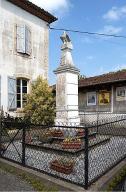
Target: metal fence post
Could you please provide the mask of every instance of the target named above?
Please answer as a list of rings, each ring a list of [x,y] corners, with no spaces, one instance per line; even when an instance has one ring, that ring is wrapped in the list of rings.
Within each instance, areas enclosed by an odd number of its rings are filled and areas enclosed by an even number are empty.
[[[89,139],[89,135],[88,131],[89,133],[88,127],[85,127],[85,189],[88,189],[88,182],[89,170],[89,166],[88,153],[88,149],[89,151],[88,146]]]
[[[25,166],[25,146],[26,148],[25,144],[26,130],[26,124],[23,124],[22,137],[22,165]]]
[[[96,131],[98,134],[98,130],[99,120],[99,111],[97,109],[97,131]]]
[[[2,117],[0,117],[0,157],[2,156],[2,152],[1,154],[2,150]]]

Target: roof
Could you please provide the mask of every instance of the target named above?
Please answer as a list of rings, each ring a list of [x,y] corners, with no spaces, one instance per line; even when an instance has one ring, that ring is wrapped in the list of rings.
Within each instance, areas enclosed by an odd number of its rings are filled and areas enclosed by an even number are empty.
[[[53,16],[53,15],[41,8],[31,2],[27,0],[6,0],[21,8],[35,16],[36,16],[45,21],[49,23],[51,23],[57,20],[57,18]]]
[[[87,87],[96,85],[105,84],[117,82],[120,82],[126,80],[126,70],[122,70],[122,71],[113,72],[97,76],[87,78],[81,79],[79,81],[79,88],[83,87]]]
[[[83,88],[90,87],[98,85],[107,84],[113,83],[126,81],[126,70],[122,70],[122,71],[113,72],[97,76],[85,78],[79,79],[79,85],[78,83],[79,88]],[[53,90],[54,92],[56,88],[56,85],[52,85],[51,87]]]

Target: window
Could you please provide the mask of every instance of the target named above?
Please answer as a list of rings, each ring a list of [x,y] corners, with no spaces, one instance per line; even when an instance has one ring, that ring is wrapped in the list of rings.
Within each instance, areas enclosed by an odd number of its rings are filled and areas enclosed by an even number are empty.
[[[126,87],[118,87],[116,90],[116,99],[117,101],[121,101],[126,100]]]
[[[20,25],[18,26],[17,27],[17,52],[20,53],[30,55],[31,53],[31,32],[29,28],[25,25]]]
[[[27,89],[28,81],[24,79],[17,79],[17,108],[23,108],[23,107],[26,102],[25,94],[27,94]]]
[[[96,92],[88,92],[87,95],[87,104],[88,106],[95,105],[96,105]]]

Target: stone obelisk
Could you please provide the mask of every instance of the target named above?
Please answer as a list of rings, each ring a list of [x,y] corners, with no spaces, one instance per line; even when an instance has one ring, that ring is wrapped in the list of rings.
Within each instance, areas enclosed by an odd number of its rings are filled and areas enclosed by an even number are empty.
[[[80,120],[78,110],[78,81],[79,71],[74,65],[71,52],[73,48],[72,42],[71,41],[68,35],[67,35],[65,31],[61,37],[63,44],[61,48],[61,57],[60,66],[53,72],[57,75],[56,90],[56,124],[62,122],[60,123],[72,124],[72,122],[75,126],[75,124],[79,125],[80,124]]]

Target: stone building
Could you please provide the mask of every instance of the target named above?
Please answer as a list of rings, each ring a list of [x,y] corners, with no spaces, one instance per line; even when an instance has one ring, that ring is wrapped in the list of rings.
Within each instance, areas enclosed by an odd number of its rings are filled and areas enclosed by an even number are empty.
[[[121,70],[123,71],[112,72],[114,73],[109,73],[98,76],[91,77],[82,79],[79,80],[79,107],[80,111],[82,109],[86,112],[97,112],[97,111],[101,112],[120,113],[126,113],[126,70]]]
[[[48,24],[49,24],[57,20],[54,16],[42,9],[30,2],[26,0],[0,0],[0,105],[5,112],[12,111],[17,111],[24,107],[23,106],[25,100],[22,95],[29,92],[29,88],[30,82],[36,79],[40,75],[47,79],[48,77],[48,64],[49,32],[49,28]]]

